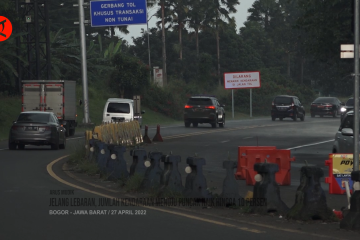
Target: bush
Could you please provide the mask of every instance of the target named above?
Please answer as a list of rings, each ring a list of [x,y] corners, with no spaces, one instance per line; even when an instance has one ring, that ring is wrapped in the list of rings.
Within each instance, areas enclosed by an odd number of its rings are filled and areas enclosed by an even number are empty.
[[[194,94],[199,94],[199,89],[196,85],[188,84],[182,81],[178,80],[172,80],[165,89],[153,84],[143,93],[142,98],[142,103],[148,107],[152,110],[156,112],[162,113],[172,118],[179,120],[183,118],[183,109],[189,97]]]

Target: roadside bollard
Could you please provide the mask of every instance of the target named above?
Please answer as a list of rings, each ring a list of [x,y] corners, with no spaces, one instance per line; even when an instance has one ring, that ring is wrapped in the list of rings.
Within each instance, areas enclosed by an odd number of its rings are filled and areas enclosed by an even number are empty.
[[[161,190],[164,191],[165,189],[170,191],[173,192],[179,192],[183,191],[183,186],[182,182],[181,175],[178,168],[178,163],[181,162],[181,156],[177,155],[172,155],[172,153],[168,154],[170,155],[163,155],[161,159],[162,162],[164,162],[164,170],[161,179]]]
[[[163,171],[160,166],[160,162],[162,154],[161,152],[149,152],[148,157],[150,160],[150,166],[148,166],[147,170],[146,170],[142,184],[141,183],[142,188],[148,189],[154,187],[160,187],[160,182]],[[147,166],[147,164],[144,165]]]
[[[360,171],[353,171],[351,174],[351,180],[353,180],[354,184],[354,192],[351,196],[350,203],[350,209],[348,212],[341,221],[340,224],[340,228],[350,230],[356,231],[360,231]]]
[[[87,146],[89,149],[88,161],[93,162],[97,162],[97,158],[99,151],[98,144],[99,140],[94,139],[90,139],[89,141],[89,145]]]
[[[154,137],[152,141],[157,142],[163,142],[163,140],[160,134],[160,125],[157,125],[157,129],[156,134]]]
[[[275,212],[279,213],[283,215],[287,213],[289,209],[283,201],[281,200],[279,187],[275,180],[275,173],[279,171],[279,168],[277,164],[269,163],[258,163],[254,164],[254,170],[258,172],[258,175],[255,176],[257,181],[254,186],[253,197],[254,201],[261,201],[266,200],[266,204],[259,204],[252,207],[251,211],[257,213],[262,214],[266,214],[270,212]]]
[[[143,137],[143,142],[146,143],[152,143],[152,142],[148,135],[148,127],[149,126],[145,125],[145,135]]]
[[[130,176],[127,170],[127,166],[126,162],[124,158],[124,152],[126,152],[126,148],[124,146],[114,145],[109,145],[110,155],[107,166],[107,172],[110,173],[110,174],[109,178],[120,179],[126,179]]]
[[[147,169],[144,162],[147,158],[147,154],[145,149],[142,149],[138,147],[136,147],[130,151],[130,156],[134,157],[133,158],[133,162],[131,166],[130,167],[130,177],[134,176],[136,174],[143,176],[144,176]]]
[[[231,201],[230,199],[235,199],[235,202],[235,203],[239,204],[239,199],[241,198],[239,194],[239,187],[237,182],[235,178],[234,169],[238,168],[237,167],[237,162],[227,160],[229,161],[223,161],[223,168],[226,169],[226,176],[223,182],[223,189],[221,195],[222,198],[229,199],[229,205],[230,204],[234,205],[234,201]]]
[[[110,150],[108,148],[108,144],[101,142],[99,144],[98,142],[99,149],[100,151],[98,155],[98,160],[97,164],[101,172],[106,172],[106,168],[108,160],[108,159],[110,156]]]
[[[300,186],[297,188],[295,205],[294,203],[293,207],[289,211],[287,215],[288,219],[300,220],[304,221],[321,219],[322,220],[329,220],[338,221],[338,219],[331,209],[327,207],[326,197],[325,193],[321,186],[320,182],[320,178],[324,177],[324,173],[322,169],[318,167],[302,166],[301,171]]]
[[[206,160],[204,158],[196,157],[188,157],[187,159],[187,163],[189,166],[187,168],[189,172],[188,176],[186,178],[185,188],[183,192],[183,193],[185,197],[194,198],[212,198],[211,194],[207,189],[207,183],[204,175],[203,174],[202,166],[206,164]]]

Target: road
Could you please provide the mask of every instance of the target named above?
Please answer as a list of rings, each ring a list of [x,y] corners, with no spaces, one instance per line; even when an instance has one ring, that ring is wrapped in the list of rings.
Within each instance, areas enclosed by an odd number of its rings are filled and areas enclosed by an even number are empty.
[[[196,238],[217,239],[225,236],[230,239],[240,238],[255,239],[301,239],[305,237],[309,239],[358,239],[358,234],[334,230],[336,233],[323,232],[319,233],[303,233],[295,234],[299,228],[283,229],[281,225],[277,227],[273,227],[242,221],[234,221],[230,219],[219,219],[215,217],[176,213],[162,209],[131,207],[118,207],[110,209],[123,210],[146,210],[146,215],[113,215],[109,216],[97,215],[50,215],[49,210],[68,210],[74,213],[77,210],[109,210],[109,207],[69,207],[49,206],[51,198],[93,198],[98,202],[101,191],[70,179],[62,172],[60,162],[53,167],[54,172],[69,183],[76,184],[92,191],[84,191],[62,183],[50,176],[47,167],[49,163],[72,152],[72,147],[83,147],[82,133],[68,140],[67,149],[54,151],[47,147],[34,147],[28,146],[22,151],[8,151],[6,142],[0,143],[0,193],[1,218],[0,223],[0,239],[88,239],[109,238],[140,239],[145,238],[170,239],[192,239]],[[186,128],[182,126],[173,126],[160,128],[164,142],[151,144],[145,147],[149,151],[171,152],[182,156],[182,161],[179,166],[184,181],[185,178],[186,157],[196,154],[205,158],[207,162],[203,169],[208,183],[208,187],[221,192],[222,182],[225,176],[225,171],[222,167],[222,161],[227,159],[228,152],[231,160],[237,160],[237,146],[275,146],[279,149],[297,148],[291,151],[296,160],[292,165],[292,186],[281,187],[281,196],[289,206],[294,203],[296,189],[299,182],[299,170],[305,159],[309,164],[322,167],[327,172],[324,162],[331,151],[332,141],[339,124],[339,119],[327,118],[307,118],[304,122],[288,120],[272,122],[268,119],[233,121],[227,121],[225,128],[212,129],[209,125],[201,125],[197,128]],[[345,196],[332,196],[328,198],[329,207],[336,208],[346,205]],[[239,181],[239,188],[242,195],[253,188]],[[60,190],[68,190],[73,195],[65,196],[52,194]],[[149,128],[150,139],[155,135],[155,128]],[[128,150],[125,155],[129,167],[131,160]],[[326,192],[327,185],[323,183],[323,187]],[[337,223],[333,229],[339,228]]]

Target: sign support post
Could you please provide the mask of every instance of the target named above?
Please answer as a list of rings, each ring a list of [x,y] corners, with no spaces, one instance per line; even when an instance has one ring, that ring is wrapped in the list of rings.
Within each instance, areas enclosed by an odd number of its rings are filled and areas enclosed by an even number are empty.
[[[250,118],[252,118],[252,90],[250,87]]]
[[[234,120],[234,91],[232,88],[232,117]]]
[[[85,27],[84,0],[78,0],[79,14],[80,39],[81,59],[81,70],[82,76],[83,90],[84,110],[84,117],[83,122],[87,124],[88,123],[90,123],[89,112],[88,88],[87,73],[87,69],[86,48],[86,42]]]
[[[234,72],[224,73],[224,88],[227,89],[231,89],[232,91],[232,115],[234,119],[234,95],[233,90],[236,89],[250,89],[250,116],[252,119],[252,88],[260,88],[261,85],[260,80],[260,72],[258,71],[255,71],[251,72]]]
[[[353,171],[358,171],[359,169],[359,144],[358,146],[359,138],[359,0],[355,0],[355,30],[354,57],[355,71],[354,92],[354,136],[354,152],[353,167]]]

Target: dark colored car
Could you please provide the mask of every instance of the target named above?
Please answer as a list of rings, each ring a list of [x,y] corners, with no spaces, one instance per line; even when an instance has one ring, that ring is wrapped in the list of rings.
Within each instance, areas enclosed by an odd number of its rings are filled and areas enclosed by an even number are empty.
[[[26,144],[31,145],[51,145],[51,149],[57,150],[58,149],[64,149],[66,145],[65,128],[61,126],[55,114],[51,112],[29,111],[27,112],[22,112],[17,119],[13,124],[10,130],[9,136],[9,140],[8,145],[10,150],[15,150],[17,146],[19,150],[20,149],[24,149]]]
[[[197,127],[199,123],[210,123],[213,128],[216,128],[218,123],[219,127],[224,127],[225,123],[225,112],[224,107],[226,106],[220,104],[216,98],[212,96],[193,96],[189,98],[189,99],[184,109],[184,121],[185,127],[190,127],[191,122],[193,125],[193,127]]]
[[[345,104],[345,105],[340,108],[341,114],[341,122],[342,120],[347,112],[348,112],[354,109],[354,98],[352,97],[350,98],[349,98]]]
[[[276,117],[283,121],[283,118],[292,118],[296,122],[298,117],[302,121],[306,120],[305,119],[305,110],[298,97],[294,96],[284,95],[279,95],[274,98],[272,104],[271,115],[272,121],[275,121]]]
[[[319,115],[321,118],[325,115],[329,115],[335,117],[336,117],[341,114],[341,110],[342,103],[338,98],[334,97],[318,97],[318,98],[314,100],[311,104],[310,110],[311,114],[311,117],[316,117],[314,116]]]

